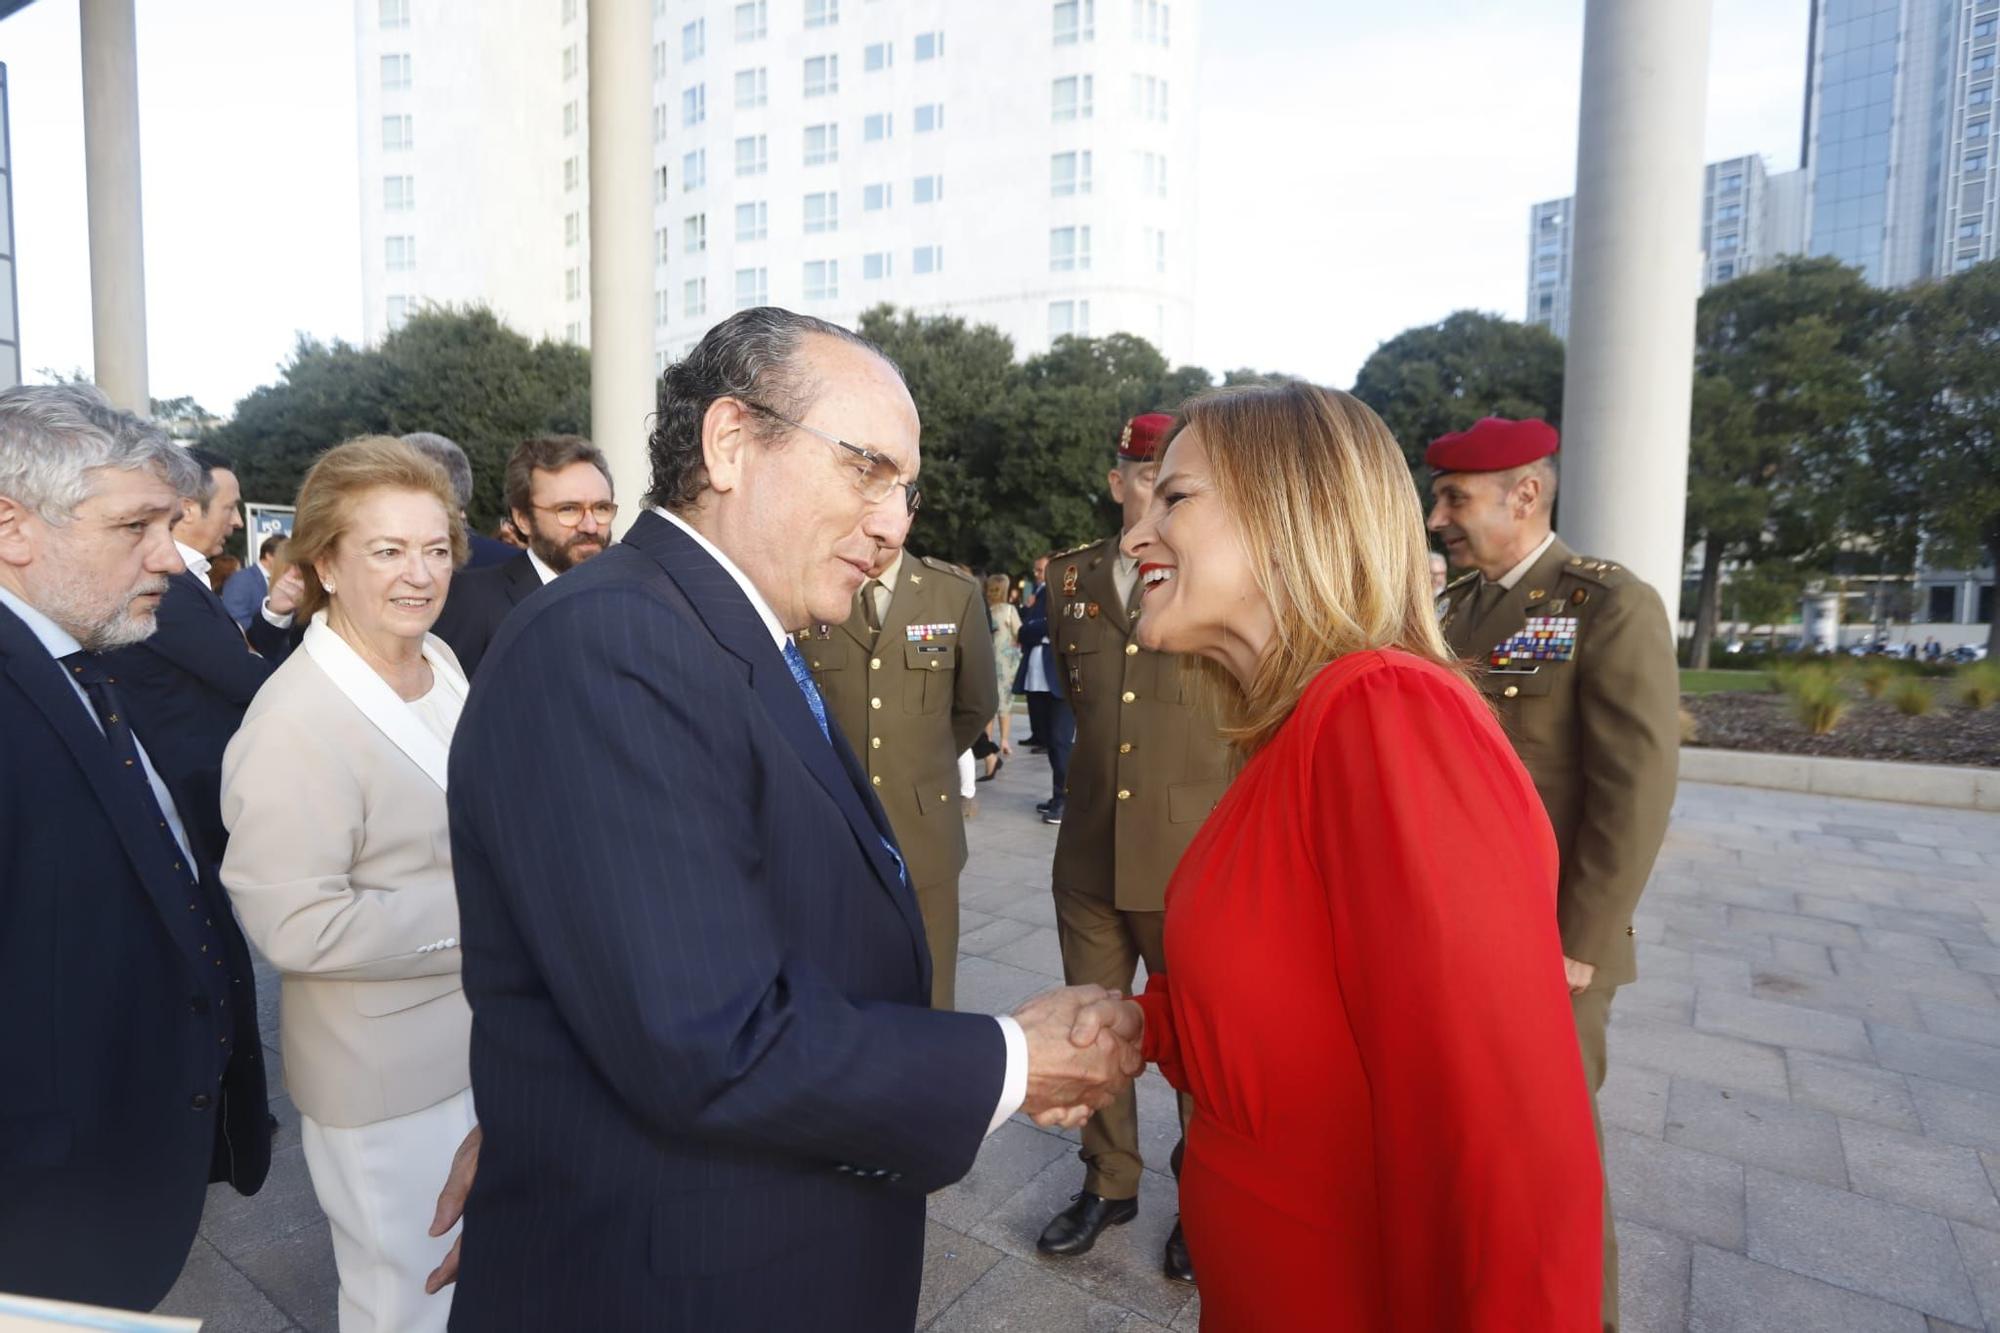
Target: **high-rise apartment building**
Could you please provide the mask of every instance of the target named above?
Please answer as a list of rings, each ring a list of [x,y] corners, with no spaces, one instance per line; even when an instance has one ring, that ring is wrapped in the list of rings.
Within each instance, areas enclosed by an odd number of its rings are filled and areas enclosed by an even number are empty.
[[[994,323],[1030,353],[1064,334],[1140,333],[1173,355],[1186,355],[1193,331],[1197,0],[1020,0],[999,6],[930,0],[654,0],[654,349],[662,365],[735,309],[773,302],[849,324],[876,303]],[[418,303],[485,301],[522,332],[586,342],[589,333],[587,5],[575,0],[496,0],[473,7],[434,0],[356,0],[367,337],[376,339]]]

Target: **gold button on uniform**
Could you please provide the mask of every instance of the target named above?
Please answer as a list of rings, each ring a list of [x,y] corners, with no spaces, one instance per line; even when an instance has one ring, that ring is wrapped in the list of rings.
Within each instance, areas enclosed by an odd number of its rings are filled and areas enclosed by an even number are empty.
[[[883,664],[879,657],[870,659],[870,670],[879,670]]]
[[[871,709],[879,710],[882,706],[882,700],[878,697],[874,697],[870,699],[870,705]]]
[[[870,743],[872,749],[880,749],[882,745],[882,739],[879,737],[873,737]]]
[[[878,775],[876,775],[871,778],[871,784],[879,788],[882,784],[882,778]]]
[[[1130,742],[1120,743],[1119,750],[1119,754],[1128,754],[1132,751],[1133,747]]]
[[[1127,656],[1135,656],[1139,651],[1139,646],[1135,643],[1128,643],[1124,651]]]
[[[1519,687],[1514,685],[1508,685],[1503,692],[1504,697],[1511,699],[1517,697],[1519,693]]]
[[[1120,789],[1117,794],[1117,799],[1121,801],[1129,800],[1131,796],[1131,792],[1127,789]]]
[[[1123,702],[1128,704],[1136,701],[1137,695],[1133,692],[1128,690],[1123,693],[1121,697]]]

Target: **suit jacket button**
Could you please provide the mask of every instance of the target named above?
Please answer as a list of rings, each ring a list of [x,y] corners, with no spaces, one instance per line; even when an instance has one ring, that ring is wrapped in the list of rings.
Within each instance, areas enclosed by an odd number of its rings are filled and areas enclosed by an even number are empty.
[[[203,1111],[209,1108],[212,1103],[212,1099],[208,1093],[197,1093],[191,1099],[191,1108],[198,1111]]]

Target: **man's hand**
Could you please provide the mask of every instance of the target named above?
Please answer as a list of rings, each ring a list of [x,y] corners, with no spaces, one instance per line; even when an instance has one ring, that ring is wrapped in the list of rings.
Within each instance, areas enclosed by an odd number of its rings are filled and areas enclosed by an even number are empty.
[[[303,590],[303,577],[296,565],[288,565],[283,572],[271,585],[267,598],[269,609],[275,615],[282,616],[292,614],[296,609]]]
[[[1589,986],[1594,975],[1594,965],[1576,960],[1565,956],[1563,960],[1565,975],[1572,995],[1580,993]]]
[[[1140,1050],[1144,1028],[1144,1011],[1136,1002],[1122,998],[1113,992],[1104,999],[1081,1007],[1071,1031],[1072,1044],[1082,1047],[1093,1046],[1101,1033],[1108,1031],[1121,1043],[1133,1051]]]
[[[433,1237],[441,1236],[460,1220],[475,1176],[483,1134],[481,1127],[475,1125],[456,1151],[447,1180],[439,1196],[429,1234]],[[427,1278],[425,1288],[426,1294],[435,1294],[457,1279],[462,1233],[441,1263]]]
[[[1020,1024],[1028,1044],[1028,1093],[1022,1108],[1041,1126],[1081,1127],[1092,1112],[1106,1106],[1144,1067],[1136,1044],[1121,1038],[1109,1025],[1082,1043],[1072,1040],[1084,1007],[1118,999],[1117,994],[1092,985],[1051,990],[1026,1002],[1011,1015]]]

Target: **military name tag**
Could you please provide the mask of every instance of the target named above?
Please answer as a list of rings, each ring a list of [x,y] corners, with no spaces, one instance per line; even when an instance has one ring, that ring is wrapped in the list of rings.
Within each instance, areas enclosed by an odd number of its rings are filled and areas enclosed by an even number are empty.
[[[1550,616],[1529,619],[1525,628],[1495,647],[1489,659],[1493,667],[1504,668],[1527,662],[1574,660],[1579,619],[1572,617]]]
[[[934,624],[912,624],[906,627],[906,636],[909,642],[928,642],[947,635],[955,635],[959,627],[954,623],[938,623]]]

